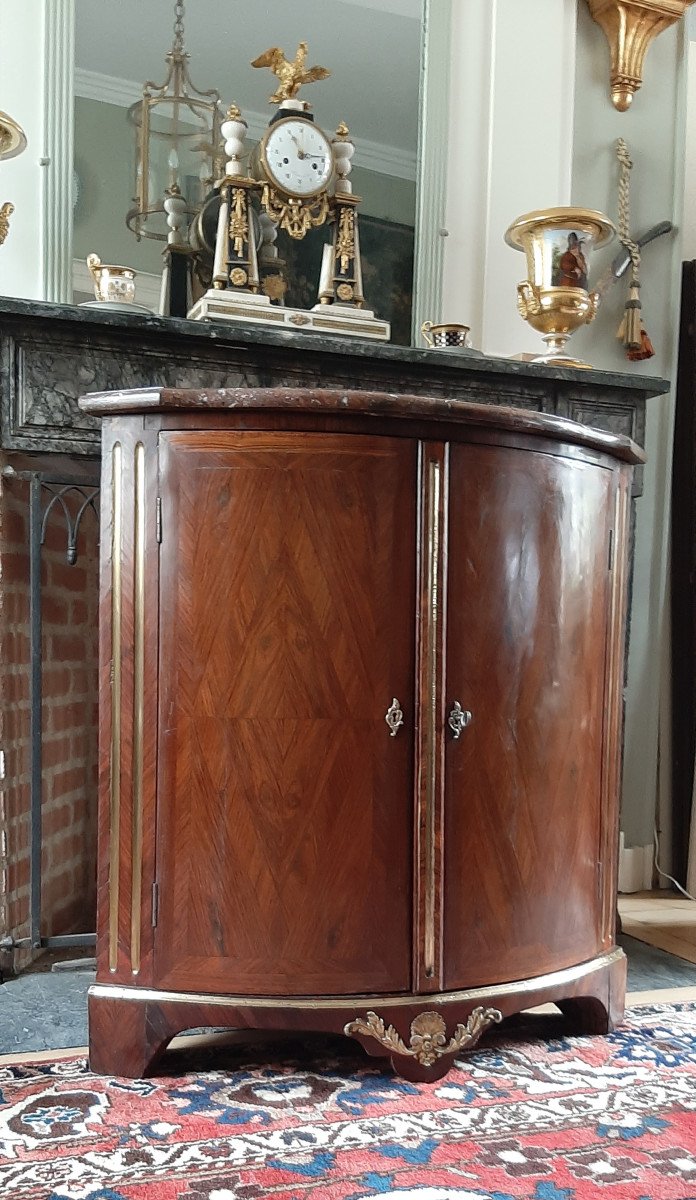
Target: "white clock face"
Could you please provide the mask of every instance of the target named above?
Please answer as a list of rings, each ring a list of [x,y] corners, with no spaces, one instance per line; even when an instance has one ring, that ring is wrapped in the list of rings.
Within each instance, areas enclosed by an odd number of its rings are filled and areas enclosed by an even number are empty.
[[[333,155],[329,142],[321,130],[307,120],[288,118],[271,125],[266,138],[264,156],[269,174],[280,189],[292,195],[307,197],[316,194],[325,188],[331,175],[333,166]]]

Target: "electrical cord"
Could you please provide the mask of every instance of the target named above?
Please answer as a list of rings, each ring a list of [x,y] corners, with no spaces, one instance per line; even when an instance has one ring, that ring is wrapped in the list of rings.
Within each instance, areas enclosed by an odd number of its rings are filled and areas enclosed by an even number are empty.
[[[658,875],[670,881],[677,889],[681,893],[690,900],[696,902],[696,898],[684,888],[670,875],[666,872],[662,870],[658,864],[659,844],[657,827],[655,824],[653,837],[654,847],[654,855],[653,866]]]

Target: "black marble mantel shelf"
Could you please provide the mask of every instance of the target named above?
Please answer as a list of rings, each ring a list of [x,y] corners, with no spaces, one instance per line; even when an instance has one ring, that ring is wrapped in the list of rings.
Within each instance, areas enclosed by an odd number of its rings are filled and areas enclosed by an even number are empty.
[[[100,422],[78,408],[78,398],[88,392],[159,386],[186,388],[317,386],[409,393],[508,405],[551,413],[644,441],[646,399],[667,391],[668,382],[653,377],[552,367],[451,351],[407,348],[371,341],[241,325],[229,325],[0,298],[0,377],[2,389],[0,434],[2,450],[95,456],[99,454]]]

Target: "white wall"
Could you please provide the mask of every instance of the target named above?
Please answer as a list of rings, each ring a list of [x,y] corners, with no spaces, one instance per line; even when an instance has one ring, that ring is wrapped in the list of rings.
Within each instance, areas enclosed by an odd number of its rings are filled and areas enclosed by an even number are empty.
[[[3,0],[2,13],[3,34],[0,38],[0,109],[9,113],[25,130],[29,144],[23,155],[0,163],[0,202],[11,201],[15,206],[7,239],[0,252],[0,294],[30,298],[42,298],[42,259],[37,246],[37,231],[41,229],[41,199],[44,168],[39,164],[43,153],[44,128],[43,95],[44,56],[42,52],[45,9],[45,0]],[[6,35],[11,28],[12,38]]]
[[[696,40],[691,40],[688,45],[688,57],[685,144],[684,183],[684,194],[685,200],[682,223],[683,258],[686,262],[696,259]],[[693,28],[692,36],[696,35],[696,28]],[[696,10],[691,11],[696,19]]]
[[[609,97],[609,50],[604,33],[592,19],[584,0],[454,0],[451,52],[451,96],[444,280],[442,318],[469,323],[474,344],[495,355],[539,350],[539,338],[516,314],[515,285],[524,275],[524,259],[503,243],[507,224],[525,211],[566,203],[590,206],[617,218],[617,174],[614,145],[618,136],[626,138],[634,159],[633,201],[634,227],[640,231],[662,219],[680,223],[684,136],[683,127],[685,34],[683,24],[661,35],[648,52],[644,84],[628,114],[617,113]],[[625,743],[625,780],[622,822],[627,846],[648,844],[652,838],[658,786],[658,751],[661,721],[663,778],[668,780],[669,733],[666,592],[673,401],[669,397],[649,402],[645,493],[638,506]],[[595,365],[622,372],[675,377],[681,254],[679,233],[645,250],[643,296],[646,319],[658,352],[649,363],[629,364],[615,336],[626,293],[617,287],[595,323],[572,338],[571,349]],[[605,256],[609,262],[617,248],[615,244]]]
[[[616,335],[626,297],[626,279],[615,287],[593,325],[573,336],[574,348],[598,367],[638,374],[651,374],[676,379],[681,267],[681,225],[683,187],[686,37],[684,23],[661,34],[648,51],[643,84],[627,114],[615,111],[608,94],[608,48],[605,37],[582,2],[578,8],[578,22],[573,170],[573,201],[605,211],[616,221],[618,217],[616,139],[625,138],[634,164],[631,183],[632,227],[639,233],[665,218],[675,223],[675,233],[648,246],[644,253],[641,274],[644,321],[657,350],[653,360],[629,364]],[[635,566],[626,711],[624,779],[622,825],[627,846],[647,845],[652,839],[658,789],[658,753],[666,766],[669,756],[669,718],[668,689],[660,686],[668,678],[667,587],[671,459],[674,403],[672,394],[648,401],[646,486],[637,506]],[[616,245],[604,252],[605,261],[612,259]]]
[[[28,148],[22,155],[0,164],[3,197],[15,205],[11,229],[0,258],[0,294],[65,302],[71,298],[72,176],[72,102],[74,59],[74,0],[2,0],[2,33],[0,37],[0,107],[21,124],[28,138]]]
[[[473,344],[491,354],[509,355],[521,350],[540,352],[540,338],[519,317],[516,307],[516,285],[525,275],[524,257],[504,244],[504,232],[516,217],[528,211],[570,202],[574,77],[576,0],[454,0],[451,48],[451,92],[445,256],[443,283],[442,319],[463,321],[471,326]]]

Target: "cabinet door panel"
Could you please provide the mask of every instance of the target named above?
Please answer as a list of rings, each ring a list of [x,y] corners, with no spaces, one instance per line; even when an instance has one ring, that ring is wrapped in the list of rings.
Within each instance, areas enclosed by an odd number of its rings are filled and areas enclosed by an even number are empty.
[[[158,848],[160,915],[156,933],[157,974],[161,986],[262,994],[314,994],[408,989],[410,978],[416,459],[413,443],[380,437],[269,433],[180,433],[161,436],[162,543],[160,753]],[[384,715],[395,696],[400,700],[406,724],[392,739]]]
[[[600,892],[603,701],[607,625],[609,528],[613,482],[610,470],[548,455],[506,448],[453,446],[451,452],[447,665],[447,706],[458,700],[474,717],[457,741],[446,729],[445,908],[446,987],[458,987],[524,978],[582,961],[600,951]]]

